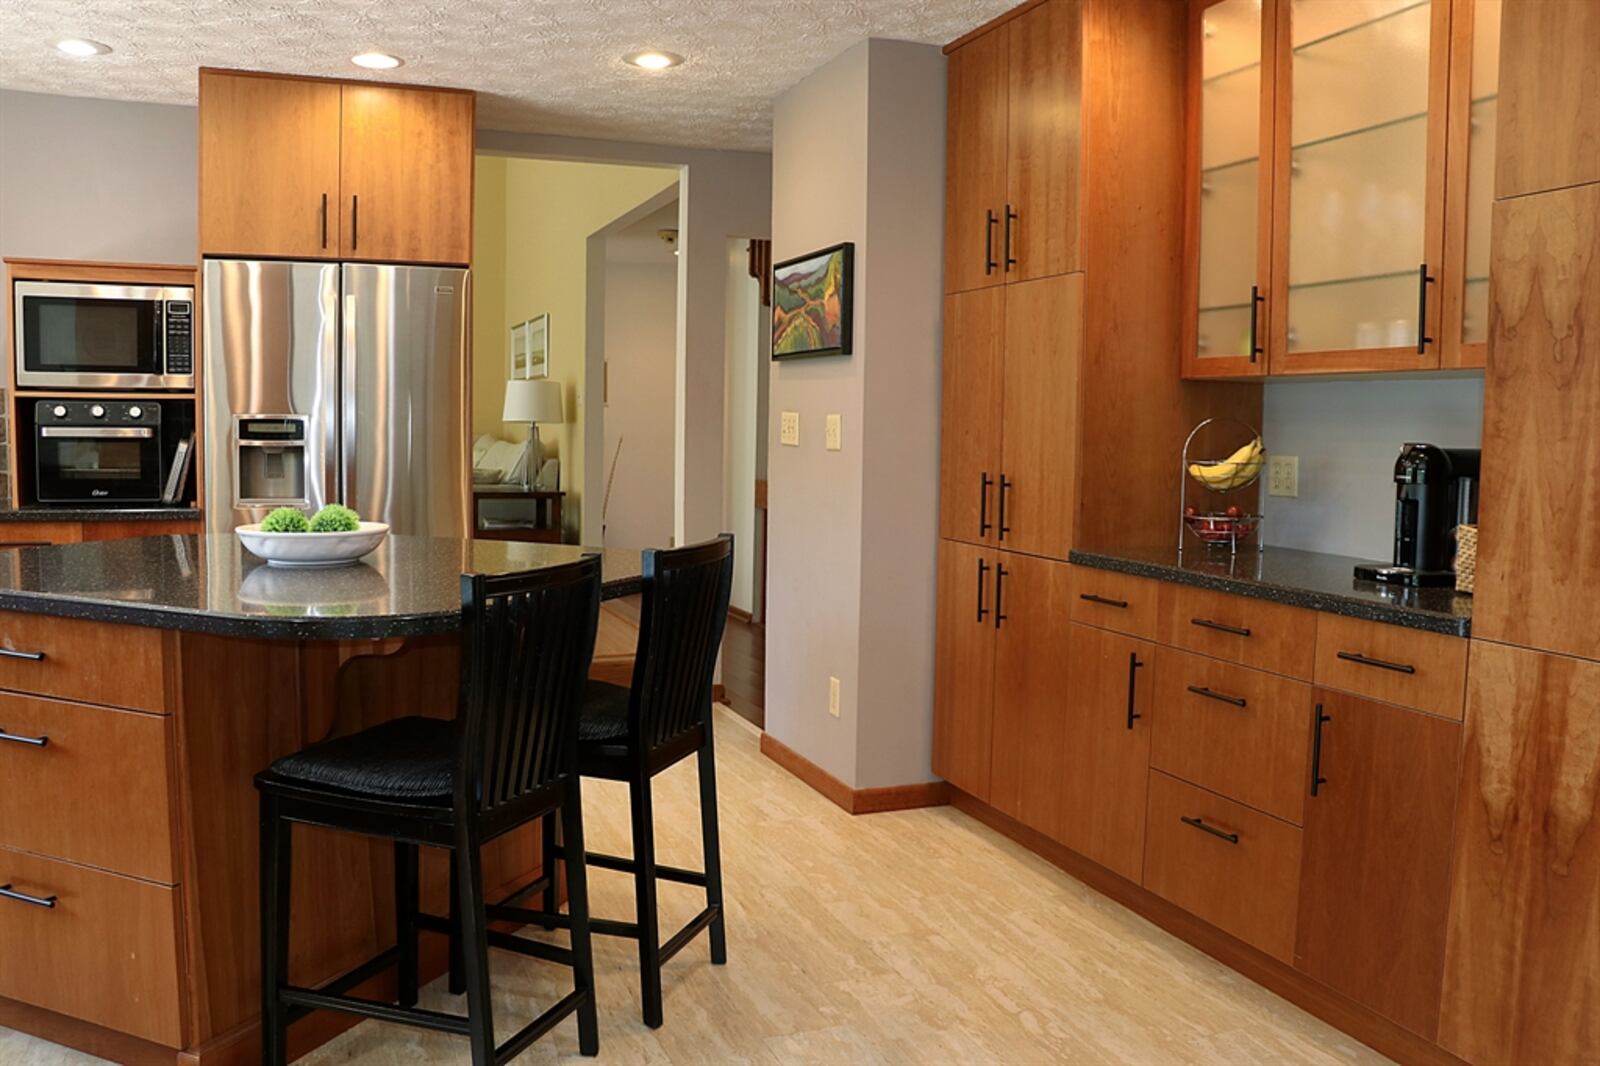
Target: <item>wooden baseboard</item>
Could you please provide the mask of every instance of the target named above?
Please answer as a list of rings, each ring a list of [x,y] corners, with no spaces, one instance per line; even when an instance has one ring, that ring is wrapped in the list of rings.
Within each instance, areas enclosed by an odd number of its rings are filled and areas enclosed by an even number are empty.
[[[752,622],[752,616],[751,612],[734,606],[729,606],[728,613],[730,618],[737,621],[748,624]]]
[[[715,683],[713,687],[713,698],[714,702],[725,704],[727,703],[727,690],[725,685],[721,683]]]
[[[949,801],[950,787],[943,781],[855,790],[767,733],[762,732],[759,748],[763,754],[850,814],[863,814],[946,805]]]
[[[0,1025],[92,1056],[128,1066],[175,1066],[180,1051],[11,999],[0,998]]]
[[[1297,970],[1214,927],[1160,897],[1110,871],[962,791],[951,787],[948,800],[956,809],[1041,856],[1085,884],[1302,1009],[1399,1062],[1429,1066],[1468,1066],[1465,1062],[1424,1037],[1403,1028]]]

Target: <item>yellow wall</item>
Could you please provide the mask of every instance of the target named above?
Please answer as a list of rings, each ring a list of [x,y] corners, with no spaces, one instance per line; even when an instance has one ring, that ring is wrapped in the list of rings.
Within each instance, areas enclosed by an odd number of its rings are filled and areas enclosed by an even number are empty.
[[[493,433],[505,439],[524,440],[527,428],[500,423],[510,326],[546,312],[550,315],[551,358],[550,377],[564,384],[566,423],[540,428],[544,455],[561,459],[561,485],[567,494],[563,509],[569,539],[577,539],[584,467],[582,409],[586,332],[586,260],[589,235],[678,181],[677,169],[479,156],[475,212],[474,434]]]

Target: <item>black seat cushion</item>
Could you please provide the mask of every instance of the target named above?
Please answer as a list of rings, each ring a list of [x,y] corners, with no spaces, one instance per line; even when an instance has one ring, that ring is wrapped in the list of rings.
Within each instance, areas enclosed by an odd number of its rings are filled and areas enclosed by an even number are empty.
[[[262,778],[268,782],[317,786],[349,794],[427,804],[449,806],[453,796],[453,777],[457,746],[457,731],[454,721],[420,717],[406,717],[386,722],[358,733],[325,741],[276,761]]]
[[[589,679],[586,684],[579,724],[579,743],[614,743],[627,737],[630,692],[629,688]]]

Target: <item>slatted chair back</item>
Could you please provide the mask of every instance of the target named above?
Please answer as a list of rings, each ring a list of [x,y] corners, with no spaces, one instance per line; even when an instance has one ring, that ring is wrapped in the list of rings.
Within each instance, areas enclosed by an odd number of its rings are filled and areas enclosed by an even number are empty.
[[[596,637],[601,590],[600,557],[590,556],[574,563],[524,573],[462,576],[463,645],[460,708],[462,739],[455,783],[457,810],[482,817],[511,812],[519,799],[532,799],[576,769],[577,718]]]
[[[724,532],[716,540],[676,549],[654,549],[643,552],[643,591],[639,639],[630,703],[630,734],[645,753],[683,735],[708,720],[712,702],[714,674],[727,618],[733,574],[733,536]]]

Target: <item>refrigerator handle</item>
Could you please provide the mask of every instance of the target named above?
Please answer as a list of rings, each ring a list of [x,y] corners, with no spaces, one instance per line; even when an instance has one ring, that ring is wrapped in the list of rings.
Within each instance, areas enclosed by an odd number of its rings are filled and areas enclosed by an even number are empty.
[[[358,509],[355,498],[356,470],[356,445],[358,437],[356,423],[356,374],[357,352],[356,296],[347,290],[342,301],[343,342],[341,348],[338,408],[340,421],[338,501],[344,505]]]

